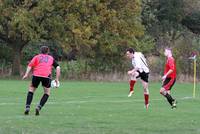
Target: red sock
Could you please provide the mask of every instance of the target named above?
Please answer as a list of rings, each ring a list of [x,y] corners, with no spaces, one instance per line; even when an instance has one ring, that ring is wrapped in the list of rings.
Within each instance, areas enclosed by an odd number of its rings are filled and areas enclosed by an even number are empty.
[[[145,105],[149,104],[149,94],[144,94],[145,104]]]
[[[130,92],[134,90],[134,85],[136,81],[134,80],[130,80],[129,85],[130,83]]]

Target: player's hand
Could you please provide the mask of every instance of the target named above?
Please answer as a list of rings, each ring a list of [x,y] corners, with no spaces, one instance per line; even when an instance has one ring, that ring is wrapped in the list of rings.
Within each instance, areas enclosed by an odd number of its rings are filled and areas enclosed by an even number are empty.
[[[26,73],[22,78],[22,80],[26,79],[28,76]]]
[[[56,84],[56,88],[60,87],[59,86],[59,80],[57,79],[55,79]]]
[[[129,74],[127,75],[132,75],[133,74],[132,70],[127,72]]]
[[[163,81],[166,79],[166,75],[165,74],[162,78],[162,82]]]

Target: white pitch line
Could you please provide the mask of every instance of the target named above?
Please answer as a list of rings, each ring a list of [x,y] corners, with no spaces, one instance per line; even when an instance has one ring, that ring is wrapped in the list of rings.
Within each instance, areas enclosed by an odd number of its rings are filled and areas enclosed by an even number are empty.
[[[130,100],[124,100],[108,101],[92,101],[94,100],[86,101],[82,100],[78,101],[72,101],[62,100],[62,103],[54,102],[51,101],[47,102],[47,103],[51,105],[66,104],[75,104],[90,103],[122,103],[137,102],[142,102],[145,100],[141,99],[134,99],[130,98]],[[2,102],[1,104],[0,102],[0,106],[9,105],[20,105],[23,104],[19,102],[19,103],[10,102],[6,103],[7,102]],[[179,100],[184,100],[193,99],[193,97],[186,96],[187,97],[177,98],[175,99]],[[164,98],[162,99],[150,99],[150,101],[160,101],[164,100]],[[34,105],[37,103],[33,103]]]

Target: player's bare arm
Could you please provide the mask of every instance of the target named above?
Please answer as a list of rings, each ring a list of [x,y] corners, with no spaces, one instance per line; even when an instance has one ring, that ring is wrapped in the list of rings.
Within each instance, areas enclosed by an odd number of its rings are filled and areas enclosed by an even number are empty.
[[[56,80],[55,78],[56,82],[59,82],[60,74],[60,66],[57,66],[56,69]]]
[[[23,77],[22,79],[26,79],[28,76],[28,75],[30,72],[32,68],[33,67],[28,66],[26,72]]]
[[[167,76],[171,74],[173,71],[171,68],[162,78],[163,82],[167,77]]]
[[[128,71],[128,75],[134,75],[135,73],[138,69],[139,68],[135,68],[133,69]]]

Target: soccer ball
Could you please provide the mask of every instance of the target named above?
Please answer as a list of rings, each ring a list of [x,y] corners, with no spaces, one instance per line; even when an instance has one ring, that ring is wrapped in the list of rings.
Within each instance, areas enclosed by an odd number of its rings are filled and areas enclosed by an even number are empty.
[[[51,88],[58,88],[60,86],[60,82],[58,80],[57,84],[55,80],[52,80],[51,83]]]

